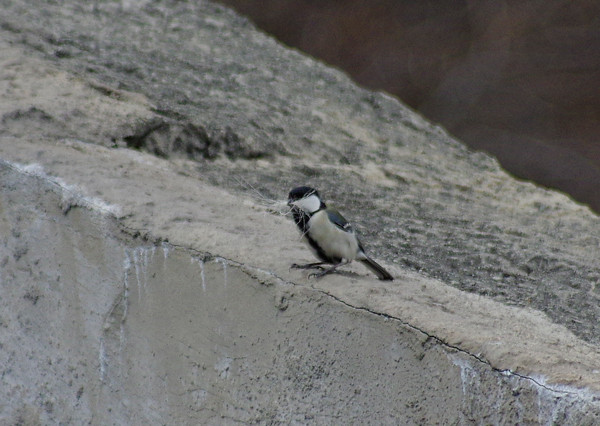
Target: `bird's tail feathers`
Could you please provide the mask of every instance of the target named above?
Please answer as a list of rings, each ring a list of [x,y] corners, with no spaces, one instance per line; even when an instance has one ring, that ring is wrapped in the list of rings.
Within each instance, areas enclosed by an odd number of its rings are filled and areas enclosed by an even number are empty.
[[[365,254],[365,258],[360,260],[365,266],[378,276],[379,280],[388,280],[390,281],[394,279],[393,277],[389,272],[376,262],[367,256]]]

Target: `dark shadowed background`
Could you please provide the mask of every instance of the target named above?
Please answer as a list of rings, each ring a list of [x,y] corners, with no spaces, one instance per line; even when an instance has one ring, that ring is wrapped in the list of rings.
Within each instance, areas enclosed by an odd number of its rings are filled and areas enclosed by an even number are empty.
[[[365,87],[389,92],[434,121],[438,122],[474,149],[487,151],[497,157],[505,169],[516,175],[562,191],[600,211],[600,50],[600,2],[589,0],[468,1],[442,0],[377,0],[368,2],[357,0],[221,0],[252,19],[260,27],[283,41],[344,70]]]

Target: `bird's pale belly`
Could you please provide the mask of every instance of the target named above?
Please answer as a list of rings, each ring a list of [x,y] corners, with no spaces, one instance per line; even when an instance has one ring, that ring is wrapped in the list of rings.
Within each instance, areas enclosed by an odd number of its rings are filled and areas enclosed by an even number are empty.
[[[354,260],[359,250],[358,244],[353,232],[346,232],[340,229],[329,221],[326,211],[320,211],[313,215],[308,223],[309,227],[309,236],[318,243],[322,250],[330,256],[350,260]]]

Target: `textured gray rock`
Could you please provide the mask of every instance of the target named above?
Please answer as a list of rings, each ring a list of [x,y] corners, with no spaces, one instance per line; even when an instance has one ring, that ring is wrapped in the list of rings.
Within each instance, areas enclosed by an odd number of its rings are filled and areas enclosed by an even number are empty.
[[[490,158],[470,151],[390,97],[357,88],[340,73],[281,46],[226,9],[204,2],[100,3],[90,6],[59,2],[43,5],[3,1],[0,32],[1,96],[0,157],[3,161],[2,200],[4,338],[0,342],[7,349],[4,418],[47,421],[182,422],[206,421],[283,422],[426,422],[444,413],[450,422],[592,421],[597,414],[598,369],[598,218],[566,197],[511,178]],[[353,221],[371,253],[399,277],[388,285],[373,280],[360,266],[316,282],[287,267],[296,259],[311,259],[288,220],[256,195],[281,200],[293,184],[314,184]],[[229,287],[206,293],[223,278]],[[45,326],[51,327],[44,340],[35,343]],[[43,171],[18,165],[40,164]]]

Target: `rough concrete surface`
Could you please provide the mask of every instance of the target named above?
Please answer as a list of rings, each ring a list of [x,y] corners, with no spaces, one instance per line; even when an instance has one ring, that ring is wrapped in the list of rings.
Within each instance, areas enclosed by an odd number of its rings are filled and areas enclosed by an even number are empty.
[[[0,246],[2,378],[0,417],[5,423],[180,424],[254,423],[493,424],[498,423],[595,424],[600,414],[599,325],[598,217],[562,195],[514,180],[486,156],[472,152],[389,97],[357,88],[343,75],[274,42],[228,10],[205,2],[102,2],[89,6],[67,2],[37,3],[1,1],[0,36],[0,174]],[[378,282],[359,264],[342,272],[316,281],[288,267],[294,261],[312,260],[292,224],[274,200],[282,200],[293,185],[306,183],[316,186],[355,223],[369,252],[398,277],[391,283]]]

